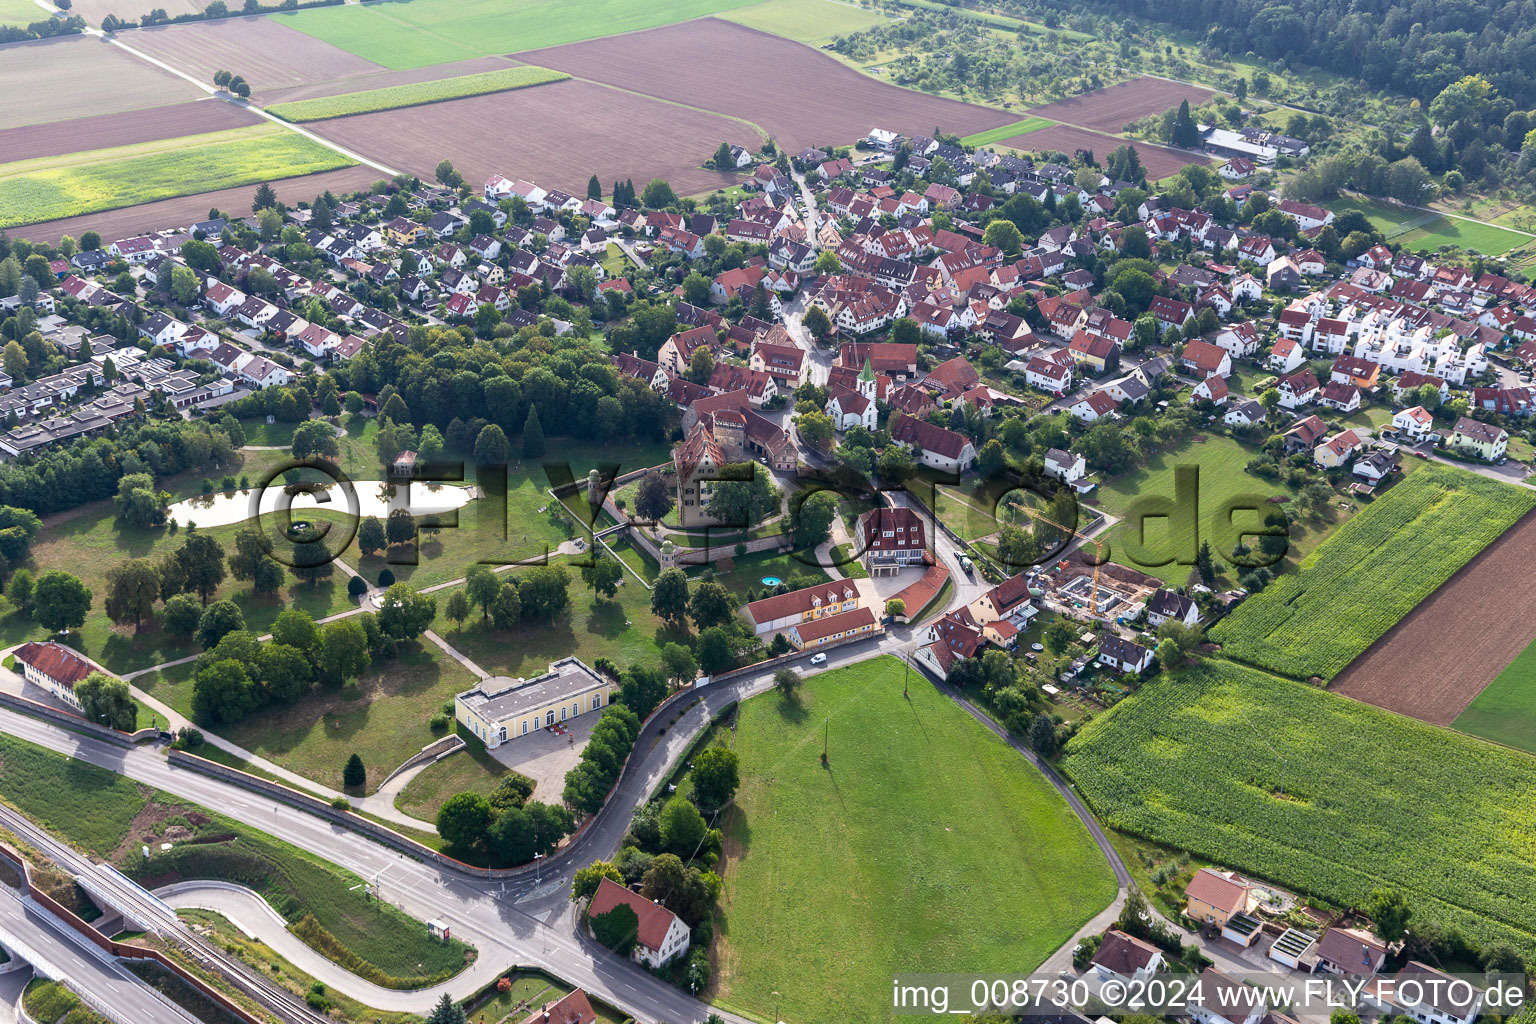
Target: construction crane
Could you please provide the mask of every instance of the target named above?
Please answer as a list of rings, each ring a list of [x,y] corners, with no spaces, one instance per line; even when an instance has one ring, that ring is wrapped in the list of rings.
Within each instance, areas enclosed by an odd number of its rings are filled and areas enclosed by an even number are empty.
[[[1091,615],[1097,618],[1097,601],[1101,567],[1104,561],[1103,546],[1101,542],[1079,531],[1055,522],[1036,510],[1020,502],[1009,502],[1009,508],[1022,512],[1035,520],[1053,528],[1063,534],[1079,539],[1085,544],[1093,544],[1095,548],[1095,561],[1093,565],[1092,583],[1089,598],[1089,610]]]

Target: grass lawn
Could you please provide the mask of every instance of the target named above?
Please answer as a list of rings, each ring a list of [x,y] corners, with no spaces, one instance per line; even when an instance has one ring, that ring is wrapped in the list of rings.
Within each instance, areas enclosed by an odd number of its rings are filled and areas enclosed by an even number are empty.
[[[1405,208],[1359,196],[1341,196],[1322,204],[1338,214],[1353,209],[1364,213],[1369,221],[1391,241],[1398,243],[1410,250],[1436,250],[1443,245],[1454,245],[1491,255],[1498,255],[1531,241],[1531,236],[1520,232],[1445,215]]]
[[[106,574],[112,567],[133,557],[155,560],[183,545],[187,533],[165,527],[142,529],[119,525],[110,501],[91,503],[46,519],[25,565],[36,573],[60,567],[78,576],[93,593],[93,604],[84,626],[71,635],[71,643],[115,672],[127,672],[199,652],[190,640],[165,634],[159,627],[158,615],[137,635],[131,626],[115,627],[105,615]],[[295,607],[319,618],[355,607],[346,593],[345,580],[338,575],[330,581],[310,585],[291,576],[276,595],[254,595],[247,583],[227,577],[214,598],[229,597],[242,609],[248,627],[258,634],[265,633],[278,614],[286,608]],[[0,643],[9,644],[43,637],[45,631],[33,621],[9,610],[0,615]],[[238,526],[223,526],[202,531],[223,543],[227,554],[233,552]]]
[[[1536,643],[1532,643],[1501,671],[1452,723],[1454,728],[1511,746],[1536,753]]]
[[[242,883],[261,893],[291,924],[308,918],[312,923],[294,931],[316,946],[332,958],[380,984],[410,980],[421,984],[456,974],[464,966],[462,942],[443,943],[427,938],[425,927],[389,905],[369,899],[355,885],[361,880],[304,852],[270,838],[238,822],[138,784],[110,771],[78,761],[9,736],[0,735],[0,797],[57,835],[96,856],[112,862],[150,889],[179,879],[210,878]],[[142,843],[155,851],[147,862],[140,855]],[[165,840],[174,843],[169,852],[158,849]]]
[[[392,69],[414,68],[473,57],[537,49],[681,22],[747,5],[751,0],[677,0],[663,5],[646,0],[414,0],[409,4],[349,5],[270,15],[286,25]]]
[[[742,703],[736,739],[743,781],[726,824],[725,895],[716,951],[718,989],[710,997],[765,1017],[778,1002],[785,1019],[890,1020],[890,972],[1029,971],[1114,897],[1111,872],[1081,823],[1040,774],[957,705],[924,683],[914,682],[909,701],[901,696],[902,666],[886,657],[807,678],[797,701],[786,705],[775,693]],[[829,768],[820,764],[824,722],[832,720]]]
[[[49,14],[30,0],[0,0],[0,25],[23,27],[47,19]]]
[[[328,148],[276,125],[256,126],[0,164],[0,228],[101,211],[256,182],[273,180],[345,167],[354,162]]]
[[[438,810],[448,798],[460,792],[469,791],[489,795],[509,770],[488,753],[478,739],[461,731],[466,744],[465,749],[432,764],[416,775],[395,798],[395,806],[400,810],[423,821],[435,821]]]
[[[765,0],[722,15],[722,19],[817,47],[833,41],[837,36],[846,35],[885,23],[891,19],[881,13],[863,8],[848,0]]]
[[[371,792],[401,763],[444,734],[431,731],[428,720],[473,683],[475,677],[430,641],[422,640],[394,660],[376,661],[356,684],[337,689],[318,687],[292,706],[267,706],[234,726],[219,727],[220,735],[293,771],[335,789],[341,790],[343,765],[354,751],[361,757],[367,770],[366,792]]]
[[[1154,497],[1175,497],[1175,471],[1188,465],[1199,469],[1198,507],[1193,512],[1200,539],[1209,541],[1218,560],[1235,545],[1233,540],[1221,540],[1212,531],[1212,519],[1220,505],[1241,495],[1257,496],[1260,501],[1271,496],[1292,493],[1280,481],[1270,481],[1245,473],[1244,466],[1258,453],[1229,438],[1213,435],[1196,437],[1151,455],[1144,464],[1103,483],[1094,494],[1103,510],[1120,519],[1135,510],[1139,501]],[[1180,586],[1188,579],[1198,541],[1186,551],[1177,551],[1174,528],[1168,519],[1148,518],[1145,522],[1145,544],[1140,543],[1132,523],[1120,522],[1107,535],[1111,559]],[[1298,523],[1292,534],[1289,559],[1300,558],[1315,545],[1323,532],[1335,524],[1327,519],[1317,528]],[[1260,517],[1252,512],[1236,515],[1234,525],[1240,528],[1257,527]],[[1147,564],[1172,555],[1174,559],[1163,565]]]
[[[1403,892],[1418,919],[1461,928],[1475,943],[1507,940],[1529,957],[1536,946],[1530,907],[1536,898],[1536,852],[1530,844],[1530,793],[1536,782],[1536,761],[1529,756],[1275,676],[1218,660],[1152,683],[1087,724],[1070,742],[1062,765],[1104,824],[1342,906],[1363,906],[1376,888]]]
[[[962,144],[970,146],[985,146],[1001,142],[1012,137],[1029,133],[1052,126],[1057,123],[1043,117],[1031,116],[1023,120],[1007,125],[966,136],[961,139]]]
[[[569,79],[568,74],[532,65],[521,65],[493,71],[279,104],[266,108],[268,112],[292,122],[306,122],[432,103],[465,97],[524,88]]]
[[[734,568],[728,571],[716,571],[712,574],[699,574],[692,567],[688,568],[690,579],[696,581],[708,579],[721,584],[736,598],[743,603],[764,589],[763,577],[776,577],[784,581],[797,574],[813,574],[819,579],[825,579],[824,569],[815,564],[814,553],[806,552],[804,561],[793,552],[783,553],[764,552],[731,558]]]
[[[510,631],[498,631],[474,614],[460,631],[440,614],[433,629],[482,668],[494,674],[525,677],[539,674],[560,657],[575,655],[590,665],[597,657],[608,657],[623,667],[637,661],[656,662],[661,643],[676,641],[691,645],[691,636],[686,629],[668,628],[650,612],[650,592],[626,573],[614,600],[596,599],[582,584],[577,568],[567,567],[571,577],[570,592],[571,609],[567,615],[549,624],[525,622]]]

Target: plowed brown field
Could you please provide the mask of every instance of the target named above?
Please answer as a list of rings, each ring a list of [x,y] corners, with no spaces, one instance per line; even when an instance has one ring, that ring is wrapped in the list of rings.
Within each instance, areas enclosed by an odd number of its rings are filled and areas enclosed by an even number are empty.
[[[77,238],[87,230],[98,231],[105,242],[163,228],[182,227],[206,218],[210,208],[218,208],[236,216],[248,215],[257,185],[249,185],[171,199],[110,211],[39,223],[12,230],[13,235],[55,245],[64,234]],[[312,200],[319,193],[329,190],[338,195],[366,188],[384,176],[372,168],[357,166],[271,182],[281,202],[291,205]]]
[[[1127,123],[1152,114],[1160,114],[1187,99],[1191,106],[1197,106],[1217,94],[1207,89],[1147,76],[1032,109],[1030,113],[1060,122],[1113,133],[1121,132]]]
[[[1174,174],[1184,166],[1196,163],[1208,163],[1207,159],[1198,154],[1169,149],[1143,142],[1124,139],[1084,129],[1059,124],[1005,140],[1000,145],[1027,151],[1041,152],[1049,150],[1061,151],[1070,157],[1078,149],[1091,150],[1101,163],[1110,151],[1121,145],[1132,144],[1136,150],[1151,182]]]
[[[1330,688],[1341,694],[1438,725],[1449,725],[1502,669],[1536,637],[1536,589],[1528,586],[1529,566],[1536,555],[1536,514],[1528,515],[1480,553],[1339,675]]]
[[[908,134],[931,133],[935,127],[961,136],[1019,120],[1016,114],[919,93],[874,80],[805,45],[712,17],[675,25],[517,54],[519,59],[650,96],[746,119],[766,130],[782,148],[792,152],[809,145],[847,145],[879,126]]]
[[[264,90],[385,71],[381,66],[288,27],[266,16],[224,19],[134,30],[124,34],[124,43],[210,83],[216,70],[226,69],[247,79],[257,97],[265,97]]]
[[[195,86],[94,37],[75,36],[12,44],[0,48],[0,129],[121,112],[194,100],[204,95]]]
[[[383,69],[301,85],[262,89],[258,95],[264,105],[337,95],[474,74],[518,66],[519,62],[508,57],[490,56],[419,68],[400,70]]]
[[[259,123],[263,120],[241,106],[209,98],[201,100],[116,114],[108,114],[0,130],[0,158],[6,161],[21,160],[92,150],[241,127]]]
[[[472,184],[479,185],[494,172],[524,178],[584,195],[588,178],[595,173],[607,189],[615,179],[632,178],[638,187],[654,176],[668,179],[680,195],[701,192],[730,183],[735,176],[704,170],[699,165],[722,141],[756,147],[761,141],[746,124],[714,114],[657,101],[594,83],[572,79],[538,87],[336,119],[309,125],[317,134],[389,165],[430,177],[437,163],[447,157]]]

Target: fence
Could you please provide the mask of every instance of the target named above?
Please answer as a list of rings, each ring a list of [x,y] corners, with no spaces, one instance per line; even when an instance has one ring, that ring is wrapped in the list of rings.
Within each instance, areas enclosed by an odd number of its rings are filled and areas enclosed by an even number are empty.
[[[92,722],[80,715],[69,712],[26,698],[0,691],[0,704],[34,717],[42,718],[75,731],[83,732],[118,746],[129,748],[158,737],[157,729],[141,728],[132,733],[126,733]]]

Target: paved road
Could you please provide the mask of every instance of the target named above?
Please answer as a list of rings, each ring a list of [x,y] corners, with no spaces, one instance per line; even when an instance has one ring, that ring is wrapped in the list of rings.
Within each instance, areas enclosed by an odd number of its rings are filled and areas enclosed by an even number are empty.
[[[171,1022],[175,1024],[199,1024],[196,1018],[161,996],[101,950],[70,929],[58,917],[6,887],[0,885],[0,937],[6,946],[33,964],[36,974],[57,978],[94,1008],[128,1024],[139,1022]]]

